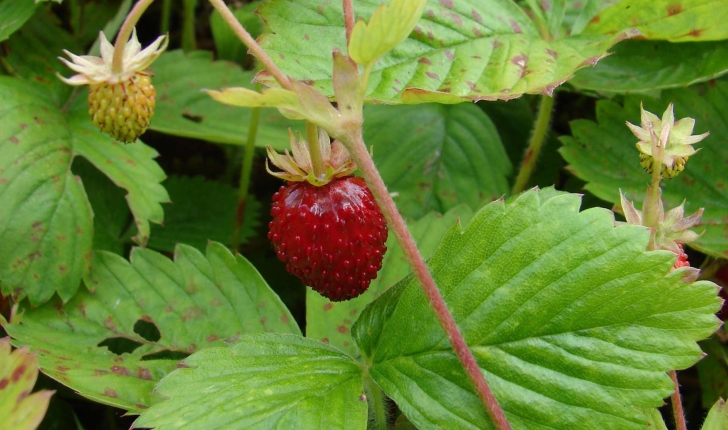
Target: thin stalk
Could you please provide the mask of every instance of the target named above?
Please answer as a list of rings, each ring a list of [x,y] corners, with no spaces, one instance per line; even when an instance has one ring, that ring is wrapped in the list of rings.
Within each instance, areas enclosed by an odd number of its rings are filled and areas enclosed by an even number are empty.
[[[371,158],[367,150],[359,129],[349,136],[347,147],[353,159],[361,171],[371,191],[383,213],[390,229],[394,234],[403,251],[433,310],[449,340],[466,373],[473,384],[487,412],[497,429],[506,430],[511,428],[504,414],[492,392],[487,384],[477,363],[450,312],[442,296],[398,210]]]
[[[309,155],[310,153],[312,167],[314,175],[317,179],[321,178],[324,171],[324,167],[323,158],[321,153],[321,149],[319,145],[319,132],[317,127],[313,122],[306,121],[306,136],[308,143]]]
[[[236,253],[240,244],[240,237],[245,218],[245,213],[252,173],[252,165],[255,148],[256,138],[260,120],[260,107],[255,107],[251,109],[251,117],[248,129],[248,133],[241,170],[240,183],[238,191],[238,198],[234,230],[232,240],[232,248]]]
[[[123,64],[122,61],[125,47],[135,25],[153,0],[139,0],[128,14],[117,36],[114,47],[114,53],[112,61],[112,73],[121,73]]]
[[[553,111],[554,102],[554,98],[544,95],[541,98],[540,105],[532,136],[529,142],[529,146],[525,154],[517,177],[511,193],[513,195],[517,194],[525,190],[531,177],[537,161],[537,159],[542,147],[549,128],[550,119]]]
[[[239,22],[225,4],[223,0],[209,0],[213,7],[217,9],[221,16],[230,27],[236,35],[245,45],[249,50],[249,52],[259,60],[267,71],[274,77],[283,88],[290,89],[291,87],[288,79],[275,65],[271,59]]]
[[[165,34],[169,32],[171,17],[172,4],[172,0],[163,0],[161,16],[160,29],[160,34]]]
[[[196,49],[195,26],[195,11],[197,4],[197,0],[183,0],[184,10],[183,16],[182,37],[182,49],[185,51],[190,51]]]
[[[353,29],[355,24],[355,18],[354,13],[353,4],[352,0],[343,0],[343,10],[345,21],[345,26],[347,46],[348,47]]]
[[[371,403],[370,404],[374,414],[374,423],[373,430],[387,430],[388,426],[387,421],[387,414],[385,402],[385,397],[380,387],[373,380],[368,374],[365,378],[365,386],[367,390],[367,393],[370,398]]]
[[[671,402],[673,411],[673,415],[675,423],[677,430],[687,430],[687,427],[681,400],[681,396],[679,390],[679,386],[677,378],[677,374],[675,370],[671,370],[669,374],[675,386],[675,390],[671,396]]]

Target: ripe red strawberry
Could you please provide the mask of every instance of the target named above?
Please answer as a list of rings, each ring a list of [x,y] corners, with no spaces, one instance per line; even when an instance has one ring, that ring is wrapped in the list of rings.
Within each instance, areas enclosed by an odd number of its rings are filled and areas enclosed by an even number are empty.
[[[332,301],[343,301],[359,296],[367,289],[381,267],[388,232],[385,220],[364,180],[351,175],[355,167],[340,142],[334,142],[332,146],[326,133],[321,133],[318,144],[323,166],[316,170],[325,173],[315,174],[306,141],[298,141],[291,135],[293,157],[287,154],[283,156],[269,148],[268,153],[271,162],[285,172],[269,172],[288,181],[273,197],[271,212],[274,221],[270,222],[268,236],[274,245],[278,258],[286,264],[287,271],[299,277],[304,283]]]

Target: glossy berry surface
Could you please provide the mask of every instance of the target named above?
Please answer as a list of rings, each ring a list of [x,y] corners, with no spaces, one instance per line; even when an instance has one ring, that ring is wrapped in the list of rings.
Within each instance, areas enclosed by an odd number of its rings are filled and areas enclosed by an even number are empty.
[[[273,220],[269,225],[269,236],[279,259],[285,263],[287,271],[299,277],[304,283],[332,301],[343,301],[359,296],[367,289],[381,267],[388,232],[385,220],[363,179],[349,175],[318,187],[305,182],[299,182],[284,186],[274,195],[271,213]]]

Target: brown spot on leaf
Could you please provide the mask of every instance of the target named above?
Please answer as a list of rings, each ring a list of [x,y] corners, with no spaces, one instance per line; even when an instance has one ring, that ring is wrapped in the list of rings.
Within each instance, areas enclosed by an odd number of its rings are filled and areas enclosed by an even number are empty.
[[[64,274],[67,272],[68,268],[69,267],[63,264],[60,264],[58,267],[58,269],[59,273]]]
[[[446,8],[451,9],[453,8],[453,0],[439,0],[440,5],[441,5]]]
[[[287,324],[289,323],[289,319],[288,315],[284,314],[282,314],[280,318],[280,319],[283,324]]]
[[[357,309],[352,309],[350,312],[350,316],[354,316],[357,315],[358,311]]]
[[[600,15],[595,15],[589,22],[590,24],[594,24],[599,22],[600,20]]]
[[[22,376],[25,372],[26,368],[25,364],[22,364],[14,370],[11,376],[11,380],[16,383]]]
[[[216,298],[212,300],[211,299],[210,306],[215,307],[219,306],[221,304],[221,300],[218,298]]]
[[[65,366],[57,366],[57,371],[64,373],[71,369],[70,368]]]
[[[7,387],[9,383],[9,380],[6,378],[2,378],[4,379],[0,379],[0,390],[1,390]]]
[[[425,57],[422,57],[418,59],[418,63],[430,65],[432,65],[432,63],[429,59]]]
[[[668,16],[671,16],[676,15],[682,12],[682,6],[679,2],[671,5],[670,4],[667,8],[667,12]]]
[[[182,321],[185,322],[191,319],[194,319],[199,317],[203,315],[203,310],[198,306],[191,306],[184,310],[182,316]]]
[[[694,29],[688,33],[689,35],[694,37],[697,38],[701,37],[702,33],[705,30],[699,29]]]
[[[473,18],[477,23],[482,24],[482,17],[475,9],[471,9],[471,14]]]
[[[343,334],[348,332],[348,328],[347,327],[343,325],[340,325],[336,327],[338,332]]]
[[[219,336],[215,334],[211,334],[206,337],[206,340],[209,342],[214,342],[219,339]]]
[[[173,311],[175,309],[170,305],[169,305],[165,308],[165,312],[167,312],[168,313]]]
[[[308,41],[309,39],[309,35],[305,34],[304,35],[304,39]]]
[[[18,144],[19,142],[18,138],[15,136],[11,136],[9,139],[10,142],[14,144]]]
[[[478,37],[482,37],[483,35],[483,33],[478,28],[474,27],[472,29],[474,36]]]
[[[46,124],[44,120],[39,117],[35,116],[37,117],[34,117],[34,122],[41,125]]]
[[[144,367],[139,367],[137,370],[136,374],[138,378],[146,380],[153,380],[152,375],[149,369]]]
[[[545,51],[547,54],[555,59],[557,59],[558,55],[557,52],[551,49],[546,49]]]
[[[348,347],[350,346],[350,342],[346,341],[344,343],[343,341],[343,346]]]
[[[93,372],[94,375],[96,376],[100,376],[108,374],[110,372],[103,370],[99,369],[95,369]]]
[[[125,367],[117,365],[113,365],[110,369],[114,374],[125,376],[129,376],[130,374],[129,370]]]
[[[58,241],[63,241],[67,240],[67,236],[63,234],[58,234],[55,236]]]
[[[109,387],[106,387],[104,390],[103,395],[108,396],[106,397],[118,398],[118,396],[117,392],[113,389]]]
[[[107,316],[104,322],[105,327],[110,330],[114,332],[118,331],[117,330],[117,327],[115,322],[112,316],[108,315],[110,316]]]
[[[19,123],[19,125],[22,131],[23,130],[24,130],[28,128],[28,124],[24,123]]]
[[[333,303],[330,302],[323,305],[323,311],[327,311],[333,308]]]
[[[454,58],[454,56],[452,52],[448,50],[445,50],[445,55],[448,59],[452,61]]]
[[[440,79],[438,75],[434,73],[430,72],[425,72],[426,76],[432,79],[440,80],[438,79]]]
[[[321,341],[326,344],[330,344],[330,342],[328,338],[322,338]]]
[[[522,33],[522,30],[518,24],[513,19],[509,19],[509,23],[514,32],[518,34]]]

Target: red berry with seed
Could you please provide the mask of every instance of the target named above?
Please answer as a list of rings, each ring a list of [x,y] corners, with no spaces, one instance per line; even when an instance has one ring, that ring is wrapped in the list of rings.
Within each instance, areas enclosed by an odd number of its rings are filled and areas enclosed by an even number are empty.
[[[280,260],[285,263],[287,271],[299,277],[304,283],[332,301],[343,301],[359,296],[367,289],[381,267],[388,232],[385,220],[364,180],[351,175],[355,167],[340,142],[329,143],[329,137],[321,132],[317,148],[318,154],[311,157],[307,143],[291,136],[293,155],[281,155],[269,148],[268,153],[271,162],[285,172],[269,172],[288,181],[274,196],[268,235]],[[321,159],[321,165],[315,170],[311,158]]]

